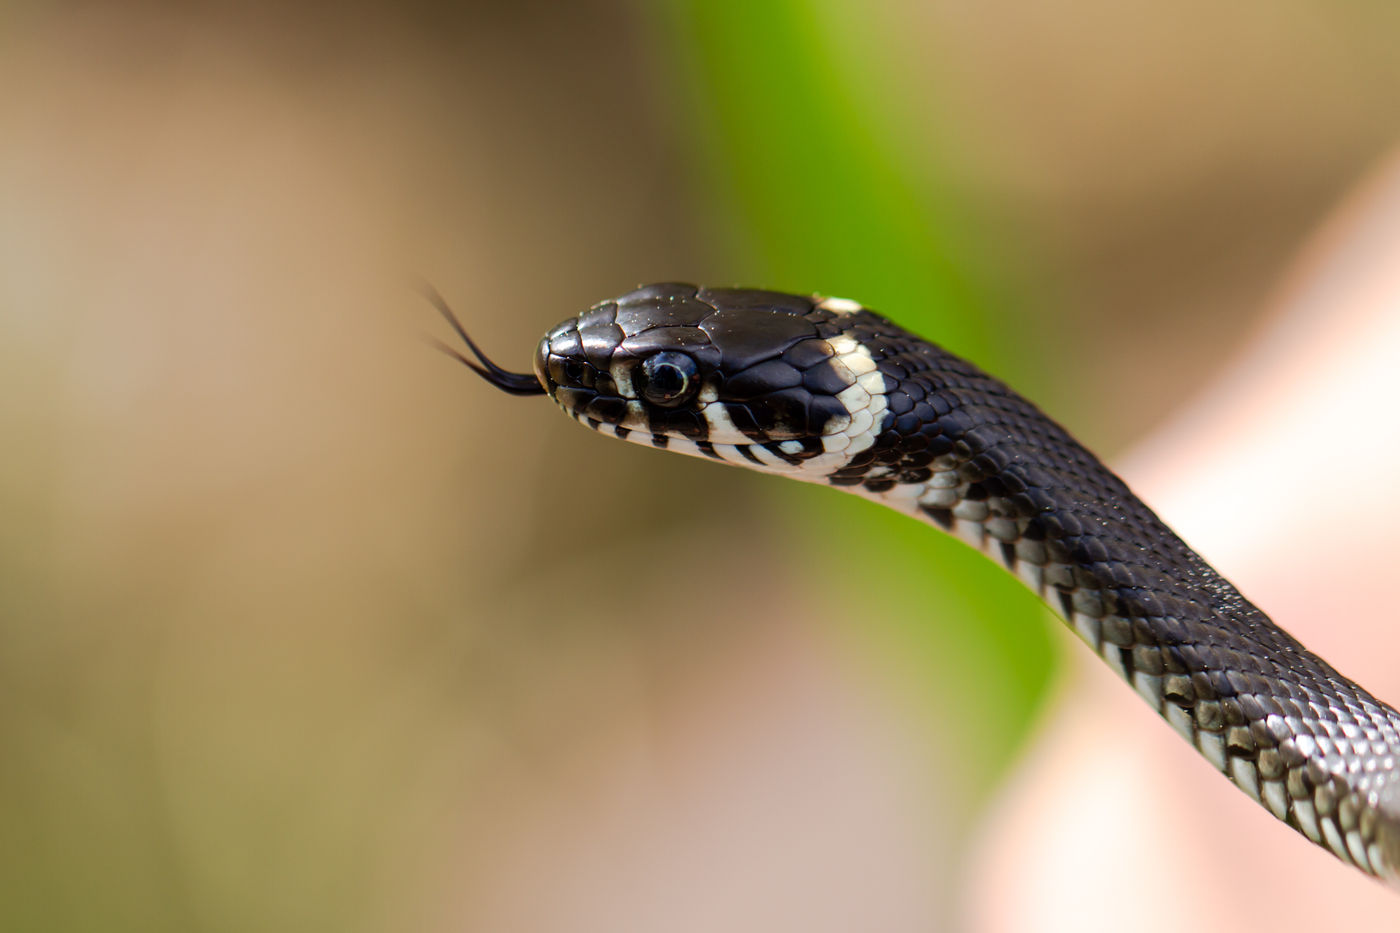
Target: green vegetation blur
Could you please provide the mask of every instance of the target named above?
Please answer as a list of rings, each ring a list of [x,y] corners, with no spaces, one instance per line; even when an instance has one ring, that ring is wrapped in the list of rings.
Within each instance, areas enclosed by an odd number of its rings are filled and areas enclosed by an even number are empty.
[[[665,25],[691,114],[681,121],[720,206],[709,216],[735,280],[791,291],[852,297],[993,371],[1030,377],[1032,329],[992,303],[989,294],[1005,292],[994,270],[1018,259],[977,241],[975,214],[959,202],[940,170],[944,154],[937,144],[957,129],[927,120],[939,90],[900,71],[878,16],[853,4],[784,0],[756,3],[677,2]],[[887,650],[906,659],[906,682],[927,705],[932,740],[966,750],[950,761],[967,771],[948,778],[973,795],[995,789],[997,774],[1018,747],[1050,680],[1054,659],[1042,604],[974,550],[924,526],[861,501],[800,488],[785,491],[791,521],[804,528],[817,578],[836,574],[849,585],[826,588],[860,637],[888,641]]]

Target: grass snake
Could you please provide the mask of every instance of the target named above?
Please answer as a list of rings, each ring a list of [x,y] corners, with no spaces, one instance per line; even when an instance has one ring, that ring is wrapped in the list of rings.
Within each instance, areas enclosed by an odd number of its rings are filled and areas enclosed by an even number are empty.
[[[1301,645],[1246,599],[1175,534],[1099,460],[1038,408],[980,369],[852,301],[750,289],[718,289],[663,282],[596,305],[550,330],[537,346],[532,373],[510,373],[483,355],[439,296],[429,295],[477,359],[438,345],[507,393],[550,396],[567,414],[598,432],[645,445],[845,489],[926,521],[980,549],[1023,581],[1211,764],[1272,814],[1348,864],[1395,884],[1400,871],[1400,715]]]

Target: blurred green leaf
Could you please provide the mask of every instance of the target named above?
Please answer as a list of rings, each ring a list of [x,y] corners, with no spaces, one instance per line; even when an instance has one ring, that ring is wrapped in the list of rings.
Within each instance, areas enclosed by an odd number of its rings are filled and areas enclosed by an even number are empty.
[[[1006,285],[979,278],[980,270],[998,267],[968,244],[969,218],[956,207],[939,175],[940,156],[929,144],[950,128],[918,125],[914,115],[927,113],[928,86],[893,71],[897,51],[880,46],[893,38],[853,5],[793,0],[674,0],[664,21],[677,83],[690,97],[683,125],[695,131],[688,143],[714,193],[712,224],[732,254],[733,281],[854,298],[982,363],[1029,357],[1012,344],[1016,333],[990,313],[985,293]],[[889,650],[912,659],[924,701],[938,711],[939,741],[957,741],[964,773],[949,776],[967,788],[985,788],[1021,742],[1050,680],[1054,659],[1041,605],[1001,570],[963,545],[905,518],[851,499],[793,488],[795,520],[815,546],[810,561],[850,581],[835,597],[877,642],[889,639]]]

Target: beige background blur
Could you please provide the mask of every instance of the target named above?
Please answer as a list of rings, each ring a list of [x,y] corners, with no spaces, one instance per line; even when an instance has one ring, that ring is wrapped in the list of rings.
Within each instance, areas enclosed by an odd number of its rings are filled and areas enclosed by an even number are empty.
[[[806,594],[835,567],[803,564],[760,479],[607,443],[571,426],[545,405],[500,396],[420,343],[440,326],[412,286],[430,278],[503,365],[522,367],[543,328],[642,279],[728,280],[720,249],[692,219],[702,201],[649,16],[640,3],[243,7],[32,3],[0,6],[0,750],[0,925],[7,929],[450,930],[933,929],[963,915],[964,814],[940,790],[936,724],[914,717],[884,680],[890,671]],[[949,171],[1017,262],[1004,273],[1043,304],[1030,316],[1056,366],[1023,387],[1108,452],[1147,432],[1242,346],[1305,235],[1396,136],[1397,13],[1372,5],[1069,2],[1058,5],[880,4],[914,70],[939,83],[962,128]],[[726,613],[708,603],[716,579],[730,587]],[[921,36],[937,37],[938,56],[918,56]]]

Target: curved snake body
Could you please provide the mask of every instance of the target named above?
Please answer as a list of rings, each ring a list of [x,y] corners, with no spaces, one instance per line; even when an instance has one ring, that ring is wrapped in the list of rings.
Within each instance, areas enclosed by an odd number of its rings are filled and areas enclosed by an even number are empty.
[[[475,353],[480,365],[448,350],[492,382],[515,394],[547,394],[569,414],[596,431],[641,444],[847,489],[931,523],[979,548],[1020,578],[1219,771],[1270,812],[1348,864],[1395,883],[1400,867],[1400,714],[1343,676],[1274,624],[1182,541],[1107,468],[1054,421],[994,377],[853,302],[760,291],[659,283],[597,305],[552,329],[537,347],[533,376],[500,370],[478,351],[439,298],[438,305]]]

